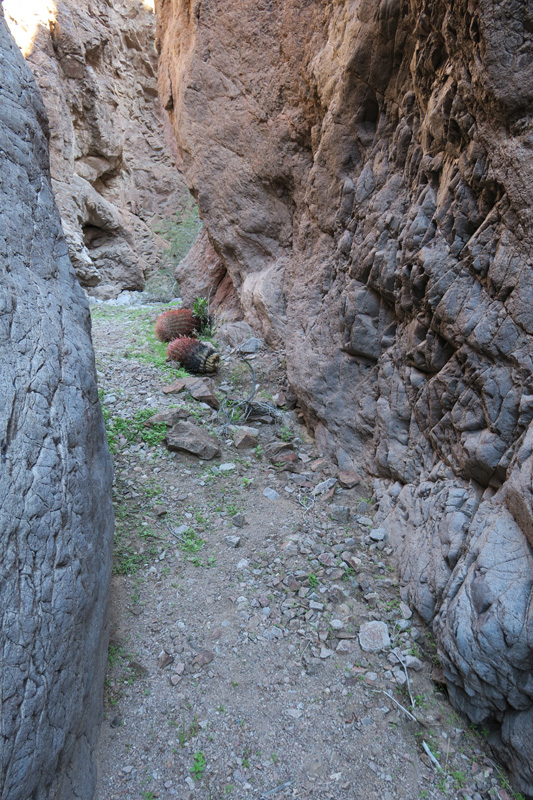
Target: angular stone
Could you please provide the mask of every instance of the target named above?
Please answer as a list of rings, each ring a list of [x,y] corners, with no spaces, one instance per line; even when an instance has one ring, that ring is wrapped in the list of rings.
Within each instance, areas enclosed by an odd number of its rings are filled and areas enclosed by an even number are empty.
[[[264,448],[264,453],[269,459],[286,450],[290,450],[292,446],[290,442],[274,441],[268,443]]]
[[[280,496],[278,492],[272,488],[268,487],[266,487],[263,491],[263,496],[264,496],[268,499],[273,501],[279,499]]]
[[[166,442],[169,450],[187,452],[197,456],[205,460],[209,460],[220,455],[220,448],[216,439],[207,433],[200,427],[190,422],[183,421],[176,424],[173,428],[169,430],[166,436]]]
[[[334,652],[341,654],[349,654],[353,652],[355,648],[354,641],[342,639],[338,644]]]
[[[202,651],[194,657],[192,661],[192,665],[201,667],[205,666],[213,661],[216,655],[211,651]]]
[[[402,601],[401,601],[399,605],[400,611],[402,615],[403,618],[407,620],[411,619],[412,615],[412,611],[407,604]]]
[[[224,537],[224,540],[229,547],[236,548],[240,545],[241,539],[239,536],[229,535]]]
[[[171,384],[162,387],[162,391],[166,394],[171,393],[179,393],[185,389],[186,383],[185,379],[179,379]]]
[[[334,487],[337,482],[337,478],[331,477],[317,484],[314,489],[313,493],[316,495],[322,494],[328,491]]]
[[[383,621],[371,621],[361,625],[359,633],[359,640],[361,648],[367,652],[379,652],[390,648],[390,639],[387,626]]]
[[[219,408],[220,402],[214,393],[211,382],[207,379],[191,377],[184,379],[185,387],[193,398],[197,401],[205,403],[216,411]]]
[[[372,530],[371,529],[369,536],[372,541],[380,542],[384,540],[387,534],[386,530],[383,528],[377,528]]]
[[[350,519],[350,509],[349,507],[333,503],[331,503],[328,510],[328,513],[331,519],[344,524],[348,523]]]
[[[285,451],[271,457],[271,462],[277,467],[284,469],[290,469],[294,467],[298,462],[298,458],[297,454],[292,451]]]
[[[239,426],[233,430],[233,441],[237,449],[243,449],[255,447],[257,444],[258,436],[258,432],[256,429],[246,426]]]
[[[250,337],[250,338],[238,345],[238,349],[240,353],[247,354],[253,354],[258,352],[264,345],[263,340],[257,337]]]
[[[157,413],[149,418],[143,423],[144,427],[151,428],[158,424],[164,423],[169,427],[175,426],[180,420],[186,419],[189,415],[189,411],[185,409],[167,409]]]
[[[340,486],[346,489],[350,489],[357,485],[361,480],[360,476],[356,472],[350,471],[343,471],[341,470],[338,474],[338,479]]]

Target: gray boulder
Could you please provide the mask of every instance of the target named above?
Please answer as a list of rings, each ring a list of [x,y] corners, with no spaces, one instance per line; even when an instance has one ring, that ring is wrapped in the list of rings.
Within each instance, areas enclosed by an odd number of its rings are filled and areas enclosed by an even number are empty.
[[[17,46],[8,32],[0,8],[0,269],[2,273],[0,297],[0,524],[2,543],[0,586],[2,677],[0,688],[0,797],[4,800],[90,800],[96,778],[93,754],[102,713],[102,693],[107,651],[107,611],[113,525],[110,490],[112,474],[97,391],[87,305],[70,263],[50,185],[46,116],[38,90]]]

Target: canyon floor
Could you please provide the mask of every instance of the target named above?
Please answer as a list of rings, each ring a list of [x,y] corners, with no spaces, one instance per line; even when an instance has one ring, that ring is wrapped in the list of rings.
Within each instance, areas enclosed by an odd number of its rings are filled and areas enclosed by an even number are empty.
[[[320,456],[296,412],[278,408],[286,391],[283,353],[262,349],[243,360],[238,351],[221,345],[221,367],[211,382],[218,411],[187,393],[162,390],[184,375],[165,362],[165,347],[154,339],[153,324],[164,305],[126,306],[99,304],[91,307],[99,384],[115,471],[115,553],[112,586],[111,630],[96,800],[193,800],[310,798],[314,800],[451,798],[505,800],[519,798],[486,747],[483,730],[475,730],[451,708],[441,682],[435,642],[402,599],[385,531],[374,524],[375,505],[370,489],[344,475]],[[209,460],[165,447],[166,422],[150,426],[150,416],[163,411],[218,439],[220,455]],[[244,419],[253,387],[256,417]],[[243,425],[255,429],[240,447]]]

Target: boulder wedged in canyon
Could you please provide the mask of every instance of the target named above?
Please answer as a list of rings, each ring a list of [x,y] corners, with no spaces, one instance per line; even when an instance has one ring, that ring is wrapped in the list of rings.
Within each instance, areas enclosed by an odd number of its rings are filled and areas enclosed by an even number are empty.
[[[174,126],[188,184],[197,199],[210,238],[240,296],[247,321],[261,328],[268,342],[285,345],[290,382],[322,448],[375,479],[382,523],[388,527],[406,590],[424,620],[435,628],[450,695],[475,723],[482,723],[527,793],[533,793],[533,745],[528,735],[533,715],[532,503],[533,335],[533,20],[528,5],[520,2],[393,0],[323,3],[280,0],[274,3],[158,0],[159,90]]]
[[[50,152],[53,187],[73,265],[80,281],[90,294],[102,298],[115,297],[123,289],[143,290],[146,278],[168,265],[168,242],[157,234],[159,220],[167,221],[184,210],[190,199],[184,181],[176,166],[178,158],[170,126],[157,97],[157,57],[153,44],[155,25],[153,10],[142,0],[62,2],[42,4],[39,12],[14,0],[4,2],[7,21],[21,46],[41,91],[50,123]]]
[[[0,245],[2,281],[0,296],[0,526],[1,535],[0,592],[2,655],[0,697],[1,732],[0,751],[0,797],[6,800],[90,800],[95,784],[94,750],[103,711],[103,686],[107,657],[107,612],[113,530],[111,495],[112,470],[97,391],[87,303],[72,268],[52,192],[47,141],[48,123],[38,88],[6,26],[0,8]]]

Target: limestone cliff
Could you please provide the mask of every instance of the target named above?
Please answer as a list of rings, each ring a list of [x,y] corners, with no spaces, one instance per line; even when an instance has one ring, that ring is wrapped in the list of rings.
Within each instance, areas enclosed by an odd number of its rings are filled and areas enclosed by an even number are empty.
[[[289,0],[157,0],[160,95],[174,125],[188,183],[198,200],[211,240],[237,290],[249,321],[261,325],[266,338],[285,345],[290,382],[320,443],[345,467],[354,464],[375,480],[381,515],[395,546],[402,579],[420,615],[435,629],[451,697],[475,722],[483,724],[520,779],[523,790],[533,793],[533,609],[532,605],[533,343],[533,17],[529,4],[513,0],[336,0],[332,3]]]
[[[111,495],[112,472],[98,396],[87,303],[71,265],[51,187],[47,141],[48,121],[37,86],[6,26],[0,6],[0,321],[0,639],[2,656],[0,690],[0,797],[4,800],[90,800],[95,786],[94,750],[103,711],[103,685],[107,658],[107,613],[113,531]]]
[[[101,297],[114,297],[123,289],[142,289],[147,275],[165,264],[166,243],[154,233],[155,222],[183,209],[189,195],[177,167],[177,154],[170,126],[157,97],[157,58],[153,44],[155,29],[153,7],[141,0],[91,0],[22,4],[13,0],[4,0],[7,20],[33,71],[42,94],[50,123],[50,146],[53,186],[69,248],[69,253],[79,279],[91,294]]]

